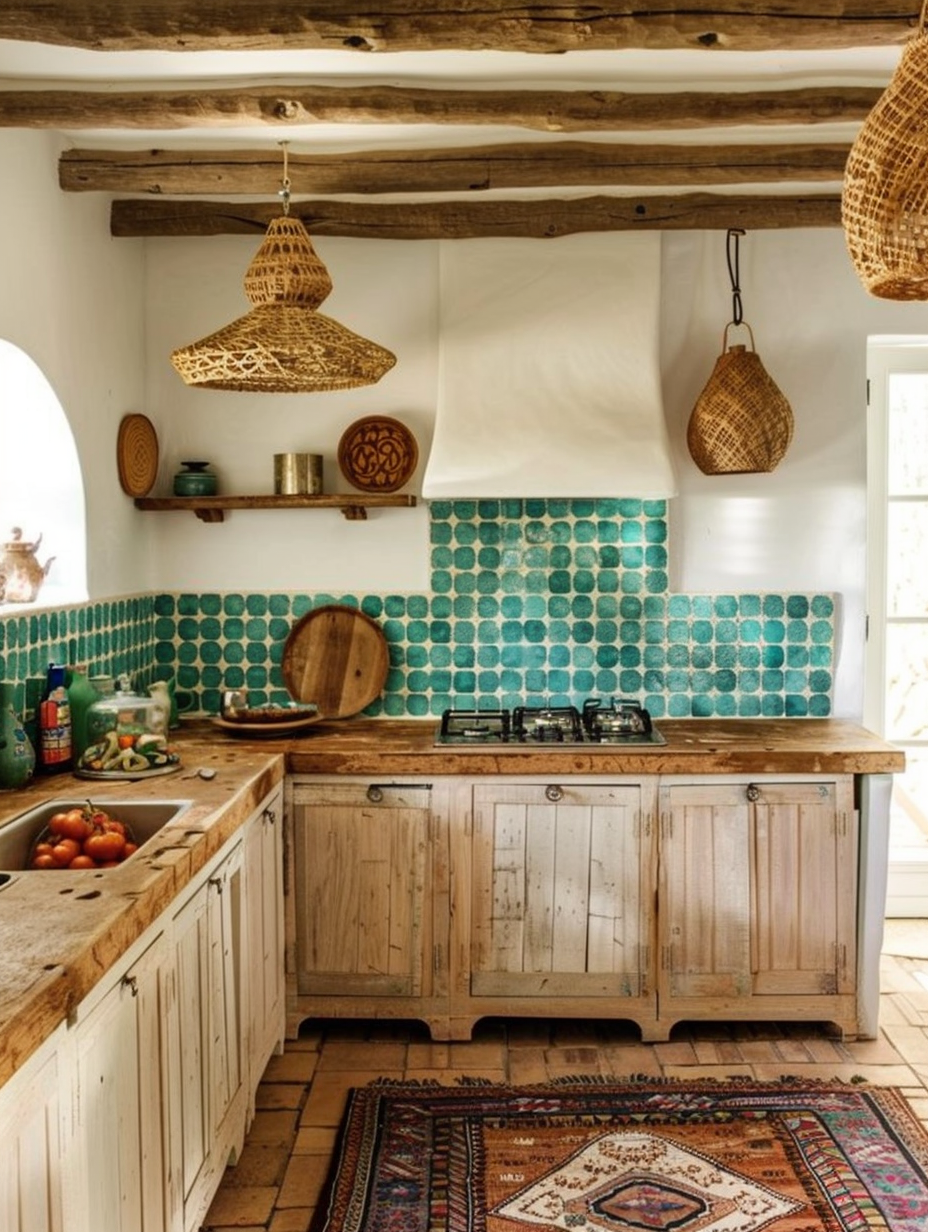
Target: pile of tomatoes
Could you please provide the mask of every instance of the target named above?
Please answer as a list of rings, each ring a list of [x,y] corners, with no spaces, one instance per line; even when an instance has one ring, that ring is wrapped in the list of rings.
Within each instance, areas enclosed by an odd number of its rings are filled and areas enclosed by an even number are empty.
[[[35,869],[88,869],[114,867],[138,850],[128,825],[88,802],[85,806],[54,814],[32,849],[29,866]]]

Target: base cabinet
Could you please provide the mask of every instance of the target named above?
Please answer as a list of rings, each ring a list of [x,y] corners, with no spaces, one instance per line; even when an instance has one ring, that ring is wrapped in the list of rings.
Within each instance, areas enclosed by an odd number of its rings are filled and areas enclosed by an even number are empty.
[[[471,927],[469,996],[454,1017],[473,1012],[504,1014],[537,1013],[539,1002],[578,1015],[633,1016],[640,1020],[653,1018],[652,951],[656,794],[654,782],[602,784],[479,784],[473,788]]]
[[[435,1035],[442,1037],[448,1012],[446,978],[449,917],[445,822],[436,804],[431,783],[309,782],[298,780],[293,784],[291,810],[294,877],[289,887],[294,941],[289,982],[288,1026],[293,1032],[304,1018],[319,1015],[341,1017],[420,1017],[429,1022]]]
[[[448,779],[434,784],[377,785],[359,781],[293,781],[293,857],[287,889],[290,936],[288,1031],[306,1017],[417,1017],[427,1022],[435,1038],[468,1039],[476,1020],[488,1016],[626,1018],[638,1024],[645,1040],[666,1040],[674,1023],[685,1019],[830,1021],[848,1037],[858,1034],[859,841],[854,776],[759,777],[711,776],[686,781],[656,775],[633,779],[545,782],[535,778]]]
[[[850,1033],[856,1033],[856,939],[857,823],[850,777],[831,781],[672,785],[661,788],[661,873],[658,898],[660,972],[658,982],[659,1017],[666,1022],[706,1016],[731,1019],[828,1020]]]
[[[271,1051],[280,1045],[284,1030],[283,879],[279,861],[283,787],[279,787],[185,890],[179,900],[146,931],[60,1028],[0,1090],[0,1230],[14,1232],[197,1232],[226,1168],[241,1149],[256,1089]]]

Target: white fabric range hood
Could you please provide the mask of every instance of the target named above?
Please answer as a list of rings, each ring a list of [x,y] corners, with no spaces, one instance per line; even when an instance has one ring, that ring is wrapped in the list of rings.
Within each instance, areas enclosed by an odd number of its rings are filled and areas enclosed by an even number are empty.
[[[662,403],[659,361],[660,235],[650,233],[587,233],[551,240],[501,238],[443,242],[440,255],[441,317],[438,402],[433,442],[424,477],[423,496],[427,499],[498,497],[670,497],[677,491]]]

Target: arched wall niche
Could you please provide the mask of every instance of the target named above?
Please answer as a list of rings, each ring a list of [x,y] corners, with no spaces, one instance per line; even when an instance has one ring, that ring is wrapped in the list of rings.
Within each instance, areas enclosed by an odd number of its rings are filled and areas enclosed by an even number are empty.
[[[88,597],[85,498],[79,455],[69,420],[50,382],[32,358],[17,345],[0,337],[0,544],[13,538],[13,528],[20,527],[23,541],[39,544],[36,555],[42,566],[50,561],[44,581],[33,603],[0,603],[0,612],[6,615],[31,609],[85,601]]]

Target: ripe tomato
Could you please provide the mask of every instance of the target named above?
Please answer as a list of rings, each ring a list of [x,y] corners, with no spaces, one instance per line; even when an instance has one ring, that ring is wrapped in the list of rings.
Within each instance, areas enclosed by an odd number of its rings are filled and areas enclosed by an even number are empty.
[[[123,859],[127,859],[138,850],[138,844],[127,840],[124,849]]]
[[[122,821],[108,816],[102,823],[102,827],[104,831],[118,833],[124,836],[126,835],[126,826]]]
[[[52,848],[51,856],[55,864],[59,867],[67,867],[75,857],[81,853],[81,846],[76,840],[68,838],[61,838],[57,844]]]
[[[33,856],[36,857],[46,855],[51,855],[54,844],[47,842],[38,842],[33,849]]]
[[[79,854],[72,859],[68,866],[71,869],[89,869],[97,867],[97,862],[91,857],[85,854]]]
[[[97,831],[86,839],[83,844],[83,853],[99,861],[104,862],[112,860],[118,861],[123,858],[126,841],[123,835],[112,831]]]
[[[44,853],[35,856],[31,866],[36,869],[54,868],[59,867],[56,863],[53,856],[49,853]]]
[[[60,824],[58,833],[61,837],[68,838],[81,842],[93,832],[93,825],[83,812],[75,816],[72,812],[67,814]]]
[[[78,823],[83,824],[86,819],[83,809],[76,808],[63,812],[55,813],[48,822],[48,828],[51,834],[58,836],[76,837],[72,834],[66,832]]]

